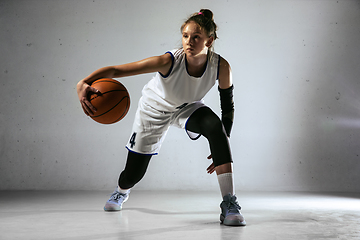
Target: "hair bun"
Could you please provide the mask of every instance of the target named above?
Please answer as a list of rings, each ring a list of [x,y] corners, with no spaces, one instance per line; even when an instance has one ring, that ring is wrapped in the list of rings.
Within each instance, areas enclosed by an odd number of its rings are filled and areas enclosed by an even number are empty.
[[[201,9],[200,11],[205,17],[209,19],[214,20],[213,18],[213,14],[211,10],[207,9]]]

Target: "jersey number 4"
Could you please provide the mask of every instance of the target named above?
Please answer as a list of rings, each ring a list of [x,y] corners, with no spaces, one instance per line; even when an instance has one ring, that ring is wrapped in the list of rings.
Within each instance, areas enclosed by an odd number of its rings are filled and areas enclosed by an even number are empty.
[[[131,137],[129,143],[130,143],[130,147],[133,148],[135,145],[136,132],[134,132]]]

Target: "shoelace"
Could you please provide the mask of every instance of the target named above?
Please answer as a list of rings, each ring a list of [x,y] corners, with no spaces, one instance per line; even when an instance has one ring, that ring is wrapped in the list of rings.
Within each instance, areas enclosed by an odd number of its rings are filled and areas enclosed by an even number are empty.
[[[119,192],[115,192],[111,195],[111,199],[118,201],[120,198],[124,198],[125,196],[126,195]]]
[[[241,211],[241,206],[237,203],[236,198],[237,197],[233,196],[229,199],[230,200],[226,202],[227,206],[227,207],[229,210],[229,212],[237,212],[235,213],[239,212],[240,209]]]

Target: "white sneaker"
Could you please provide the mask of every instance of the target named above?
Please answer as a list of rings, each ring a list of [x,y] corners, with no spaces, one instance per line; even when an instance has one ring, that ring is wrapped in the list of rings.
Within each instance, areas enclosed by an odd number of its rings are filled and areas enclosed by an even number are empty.
[[[107,211],[120,211],[122,208],[122,204],[128,200],[129,196],[130,190],[125,194],[119,192],[117,186],[115,190],[109,199],[106,203],[104,207],[104,210]]]
[[[231,226],[245,226],[246,224],[245,220],[243,216],[240,211],[241,209],[240,205],[238,204],[236,196],[228,194],[228,195],[224,196],[223,199],[222,203],[220,205],[222,212],[220,216],[220,220],[224,225]]]

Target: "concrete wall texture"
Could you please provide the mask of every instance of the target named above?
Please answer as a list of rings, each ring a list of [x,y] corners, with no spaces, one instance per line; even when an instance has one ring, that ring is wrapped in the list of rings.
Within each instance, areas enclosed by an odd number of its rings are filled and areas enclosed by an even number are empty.
[[[189,15],[203,8],[210,8],[219,27],[215,50],[231,63],[233,71],[235,91],[235,122],[231,139],[234,161],[236,191],[360,191],[360,1],[313,0],[227,1],[211,0],[157,1],[73,0],[56,1],[48,0],[1,0],[0,5],[0,92],[0,190],[86,190],[113,189],[126,160],[126,151],[124,147],[130,136],[132,123],[142,87],[154,74],[118,79],[130,90],[131,108],[124,120],[112,125],[101,125],[86,117],[81,110],[75,88],[77,82],[100,67],[130,62],[166,52],[181,45],[180,26]],[[211,163],[206,158],[210,152],[205,138],[192,142],[181,129],[171,128],[159,155],[153,158],[145,178],[137,185],[137,189],[217,190],[218,185],[215,175],[206,175],[206,167]],[[215,86],[205,98],[205,102],[220,115],[218,91]]]

